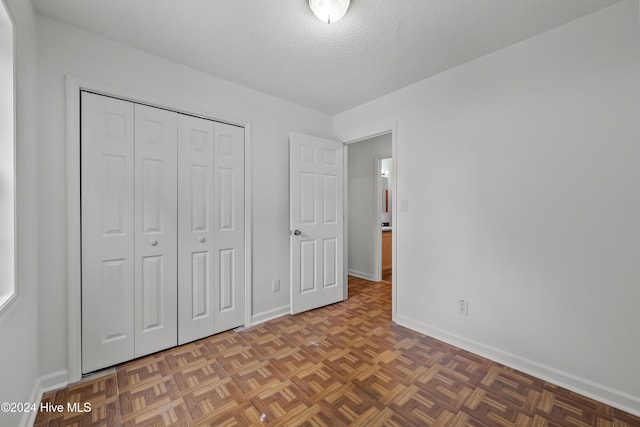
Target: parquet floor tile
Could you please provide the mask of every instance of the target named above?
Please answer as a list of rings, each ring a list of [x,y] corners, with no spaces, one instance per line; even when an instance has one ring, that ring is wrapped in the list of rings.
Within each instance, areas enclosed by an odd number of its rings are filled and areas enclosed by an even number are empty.
[[[186,367],[197,365],[203,363],[210,363],[214,357],[202,341],[198,341],[198,342],[186,344],[167,351],[164,355],[165,360],[170,370],[173,371]]]
[[[239,371],[232,375],[232,379],[239,389],[242,395],[243,399],[248,399],[254,397],[266,389],[271,389],[279,386],[287,376],[282,374],[282,370],[277,369],[271,361],[263,361],[256,365],[251,365]]]
[[[286,378],[290,377],[296,373],[312,366],[315,364],[314,359],[310,356],[308,352],[301,348],[297,347],[298,348],[289,348],[288,351],[277,354],[270,358],[270,360],[278,369],[283,375]]]
[[[336,376],[336,372],[321,362],[313,365],[292,375],[290,379],[303,393],[314,401],[319,401],[329,394],[343,388],[346,384],[340,378]]]
[[[190,411],[182,399],[175,399],[161,406],[155,407],[150,407],[144,410],[138,411],[127,416],[122,416],[122,425],[126,427],[151,426],[189,426],[193,424]]]
[[[125,363],[105,375],[86,378],[63,389],[45,393],[41,402],[64,405],[64,411],[38,413],[34,426],[128,426],[328,426],[484,426],[567,426],[640,427],[640,418],[395,324],[391,319],[391,282],[376,283],[351,277],[349,281],[349,300],[293,316],[285,316],[251,328],[227,332]],[[68,410],[67,403],[91,403],[91,412]]]
[[[201,343],[208,349],[210,353],[216,355],[239,349],[246,346],[247,344],[246,340],[239,334],[232,331],[228,331],[210,337],[204,340],[197,341],[197,343]]]
[[[424,391],[429,395],[444,403],[450,408],[460,409],[463,405],[470,397],[475,389],[473,385],[468,382],[466,377],[453,370],[443,366],[435,365],[411,382]]]
[[[164,357],[159,353],[153,355],[141,358],[122,365],[118,367],[116,375],[118,387],[120,391],[142,384],[151,383],[167,377],[170,373],[169,365]]]
[[[220,365],[220,364],[215,361],[211,361],[207,362],[202,362],[187,365],[177,370],[173,371],[172,375],[175,381],[179,394],[201,386],[208,383],[219,382],[226,377],[226,374]]]
[[[92,402],[91,410],[87,412],[69,412],[65,411],[61,414],[53,416],[47,424],[52,427],[73,426],[100,426],[123,425],[122,421],[120,417],[119,398],[112,398],[104,400]]]
[[[254,426],[257,424],[263,424],[259,420],[261,419],[261,415],[253,405],[248,400],[247,402],[237,403],[232,409],[224,410],[216,409],[209,412],[208,414],[198,418],[193,422],[192,426],[203,427],[207,426],[226,427],[237,427]]]
[[[204,386],[191,390],[182,395],[182,399],[186,404],[190,411],[191,416],[196,422],[200,419],[215,415],[229,414],[246,402],[242,392],[231,378],[226,378],[218,382],[204,385]]]
[[[341,347],[337,345],[334,341],[327,337],[317,337],[313,336],[309,340],[298,345],[298,347],[304,350],[312,362],[317,363],[322,361],[343,350]]]
[[[180,395],[175,380],[172,376],[167,376],[155,382],[147,383],[142,383],[122,391],[119,395],[121,412],[122,416],[127,416],[157,408],[170,404],[172,400]]]

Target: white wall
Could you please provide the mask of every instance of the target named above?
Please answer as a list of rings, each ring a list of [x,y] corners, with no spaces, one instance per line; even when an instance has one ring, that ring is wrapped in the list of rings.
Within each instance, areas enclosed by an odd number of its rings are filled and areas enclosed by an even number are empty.
[[[38,209],[37,194],[37,135],[35,123],[37,119],[36,78],[36,42],[35,17],[30,2],[22,0],[4,0],[15,25],[16,97],[17,106],[16,117],[16,161],[17,261],[16,281],[17,297],[0,315],[0,402],[34,402],[38,388],[38,258],[37,213]],[[21,413],[0,413],[0,426],[18,426],[23,418]]]
[[[376,170],[376,160],[380,158],[391,157],[392,145],[392,139],[391,134],[386,134],[349,144],[348,149],[348,269],[350,274],[373,281],[376,275],[375,250],[375,230],[381,233],[380,226],[377,222],[377,215],[379,208],[375,200],[377,180],[379,176]]]
[[[68,73],[79,77],[149,94],[180,106],[193,106],[195,110],[209,112],[220,119],[251,121],[253,154],[253,315],[289,310],[289,290],[288,134],[291,130],[326,137],[331,137],[331,117],[197,71],[175,63],[44,18],[38,17],[39,87],[39,128],[42,139],[40,150],[41,167],[40,182],[41,205],[39,223],[41,229],[40,262],[42,280],[40,322],[40,342],[43,350],[40,354],[41,374],[46,375],[67,370],[67,291],[65,247],[66,241],[65,158],[65,108],[64,75]],[[279,292],[271,292],[272,279],[280,279],[282,285]]]
[[[469,63],[334,117],[335,136],[348,141],[375,132],[380,121],[397,120],[397,197],[408,201],[409,212],[395,212],[393,233],[397,233],[397,319],[401,323],[640,414],[640,309],[640,144],[639,43],[638,0],[629,0]],[[456,315],[456,299],[469,299],[469,316]]]

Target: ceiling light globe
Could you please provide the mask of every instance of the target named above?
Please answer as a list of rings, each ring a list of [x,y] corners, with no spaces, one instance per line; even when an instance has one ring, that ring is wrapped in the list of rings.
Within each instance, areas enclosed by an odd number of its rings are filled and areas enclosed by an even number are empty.
[[[337,22],[339,20],[345,15],[350,4],[350,0],[309,0],[309,5],[316,17],[324,22],[331,23]]]

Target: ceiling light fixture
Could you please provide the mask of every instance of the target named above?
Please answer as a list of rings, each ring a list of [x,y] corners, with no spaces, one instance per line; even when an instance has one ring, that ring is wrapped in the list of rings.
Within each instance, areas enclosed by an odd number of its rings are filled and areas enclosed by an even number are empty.
[[[329,24],[336,22],[344,16],[350,4],[350,0],[308,0],[310,8],[318,19]]]

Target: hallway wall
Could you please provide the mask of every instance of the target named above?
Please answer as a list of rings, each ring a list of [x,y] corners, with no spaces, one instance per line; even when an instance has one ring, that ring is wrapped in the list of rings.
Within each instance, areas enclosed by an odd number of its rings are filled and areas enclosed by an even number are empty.
[[[385,134],[376,137],[348,144],[348,266],[349,274],[370,280],[375,279],[375,228],[380,232],[380,227],[377,223],[376,184],[379,176],[375,167],[376,159],[381,158],[392,157],[392,134]]]

